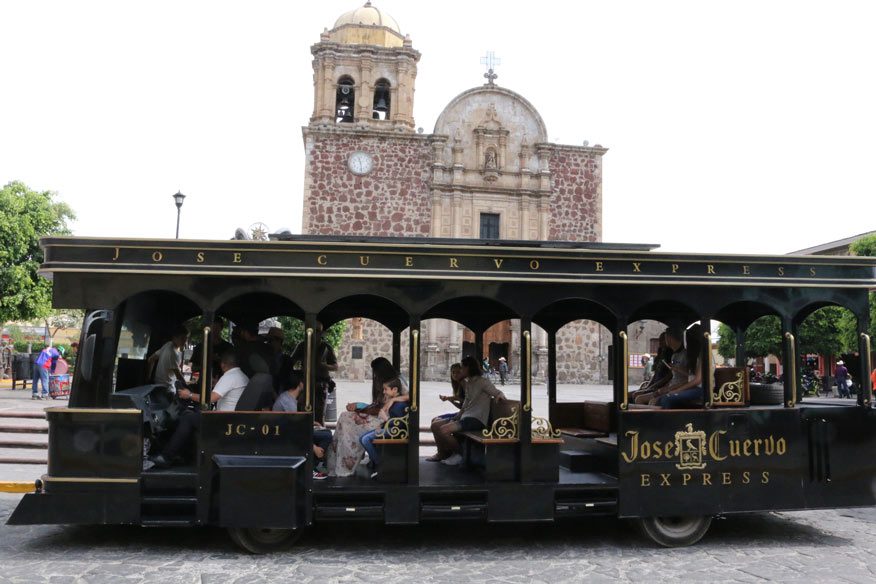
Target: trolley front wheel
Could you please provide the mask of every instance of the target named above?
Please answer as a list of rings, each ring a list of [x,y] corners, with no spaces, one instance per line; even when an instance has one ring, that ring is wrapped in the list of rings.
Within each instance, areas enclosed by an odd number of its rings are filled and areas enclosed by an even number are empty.
[[[292,546],[301,536],[303,529],[251,528],[228,528],[228,532],[231,538],[239,547],[252,554],[263,554],[282,550]]]
[[[643,533],[654,542],[665,547],[679,547],[692,545],[696,543],[705,535],[712,521],[712,516],[694,516],[692,517],[656,517],[639,519],[639,524]]]

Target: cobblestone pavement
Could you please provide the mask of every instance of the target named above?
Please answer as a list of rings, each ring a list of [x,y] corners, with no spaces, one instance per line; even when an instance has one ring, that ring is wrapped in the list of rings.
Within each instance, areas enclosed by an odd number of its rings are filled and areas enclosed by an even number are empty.
[[[698,546],[668,550],[653,547],[625,522],[605,519],[551,526],[493,526],[454,524],[393,528],[359,524],[331,524],[314,527],[292,551],[265,556],[251,556],[238,552],[221,529],[154,529],[123,527],[0,526],[0,582],[95,583],[221,583],[246,584],[276,581],[324,584],[370,582],[388,583],[453,582],[539,583],[628,581],[633,582],[842,582],[869,583],[876,581],[876,561],[871,552],[876,546],[876,509],[745,515],[718,520]],[[0,494],[0,518],[4,524],[19,496]]]

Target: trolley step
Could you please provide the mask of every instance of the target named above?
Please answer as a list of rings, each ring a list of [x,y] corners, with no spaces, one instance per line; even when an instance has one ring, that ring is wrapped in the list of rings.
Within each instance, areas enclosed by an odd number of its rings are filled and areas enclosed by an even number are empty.
[[[198,501],[197,496],[167,495],[169,496],[155,495],[151,495],[149,496],[144,496],[141,501],[142,505],[189,505],[196,506]]]
[[[566,517],[575,517],[593,515],[615,515],[617,512],[617,499],[605,499],[590,500],[586,499],[576,500],[567,500],[557,501],[555,505],[555,517],[559,518]]]
[[[599,456],[591,452],[583,451],[561,450],[559,456],[560,466],[565,468],[574,473],[592,472],[598,472],[603,470],[604,465]]]
[[[156,495],[162,492],[177,491],[196,491],[199,485],[198,480],[198,474],[190,467],[181,467],[177,469],[172,468],[168,469],[154,470],[150,470],[141,474],[141,483],[144,494]]]
[[[196,517],[178,517],[172,516],[170,517],[152,517],[141,519],[141,525],[145,527],[188,527],[198,525]]]

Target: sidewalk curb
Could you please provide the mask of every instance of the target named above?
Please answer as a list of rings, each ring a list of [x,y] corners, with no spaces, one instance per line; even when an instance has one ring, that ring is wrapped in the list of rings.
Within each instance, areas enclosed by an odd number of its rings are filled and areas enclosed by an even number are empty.
[[[0,481],[0,492],[5,493],[33,493],[36,489],[35,485],[33,481],[28,482],[16,481]]]

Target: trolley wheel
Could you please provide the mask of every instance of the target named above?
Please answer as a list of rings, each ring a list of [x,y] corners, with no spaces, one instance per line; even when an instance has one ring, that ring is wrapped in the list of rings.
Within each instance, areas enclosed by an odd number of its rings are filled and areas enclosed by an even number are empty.
[[[228,532],[232,540],[240,547],[251,554],[263,554],[282,550],[292,546],[300,537],[302,533],[301,529],[250,528],[228,528]]]
[[[681,547],[695,544],[705,535],[712,521],[712,516],[695,516],[691,517],[655,517],[639,519],[639,524],[643,533],[654,542],[665,547]]]

